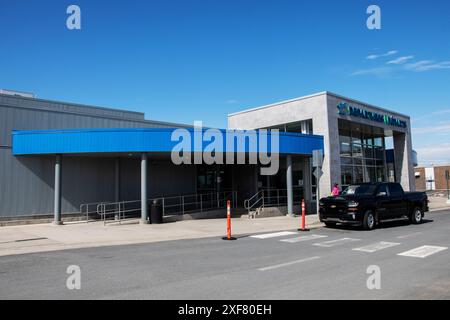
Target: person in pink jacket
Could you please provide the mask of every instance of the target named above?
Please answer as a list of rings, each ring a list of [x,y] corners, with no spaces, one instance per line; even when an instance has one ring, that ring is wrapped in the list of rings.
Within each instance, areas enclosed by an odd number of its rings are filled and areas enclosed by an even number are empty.
[[[333,188],[332,191],[332,196],[335,197],[339,196],[340,194],[339,185],[336,183]]]

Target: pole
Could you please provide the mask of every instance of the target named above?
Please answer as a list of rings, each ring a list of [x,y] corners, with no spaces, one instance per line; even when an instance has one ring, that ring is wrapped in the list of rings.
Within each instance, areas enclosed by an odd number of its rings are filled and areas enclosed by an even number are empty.
[[[320,205],[319,206],[320,198],[320,175],[319,173],[316,177],[316,211],[317,215],[319,215]],[[318,174],[319,172],[319,167],[316,168],[317,172]]]
[[[286,162],[287,160],[286,176],[287,196],[287,204],[288,214],[289,216],[293,216],[293,192],[292,171],[292,159],[291,155],[287,155]]]
[[[54,220],[53,224],[58,225],[62,225],[61,212],[61,200],[62,196],[61,195],[62,167],[62,158],[61,154],[56,156],[55,167],[55,174],[54,195]]]
[[[227,237],[229,241],[231,237],[231,219],[230,206],[230,202],[228,199],[227,204]]]
[[[140,223],[143,224],[149,224],[148,215],[148,209],[147,188],[147,166],[148,158],[146,153],[143,153],[141,157],[141,218]]]
[[[450,204],[450,194],[449,185],[450,175],[450,171],[447,170],[446,173],[447,190],[447,203]]]
[[[229,240],[228,241],[232,240],[236,240],[236,238],[232,237],[231,224],[231,204],[230,200],[227,200],[227,236],[221,239],[225,240]]]
[[[310,230],[306,228],[306,219],[305,214],[306,216],[305,209],[305,201],[306,200],[302,199],[301,206],[301,228],[297,230],[300,231],[305,232]]]

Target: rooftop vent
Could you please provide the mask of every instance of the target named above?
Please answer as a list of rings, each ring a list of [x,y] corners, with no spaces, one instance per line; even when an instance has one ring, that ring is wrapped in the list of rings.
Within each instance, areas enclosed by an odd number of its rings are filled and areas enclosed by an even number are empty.
[[[15,96],[17,96],[29,98],[36,98],[36,95],[32,93],[17,91],[14,90],[0,89],[0,94]]]

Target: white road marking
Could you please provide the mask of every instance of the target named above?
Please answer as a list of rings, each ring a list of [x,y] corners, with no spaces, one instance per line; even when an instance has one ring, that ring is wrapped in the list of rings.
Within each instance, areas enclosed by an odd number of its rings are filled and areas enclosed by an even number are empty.
[[[425,258],[436,253],[449,249],[447,248],[449,247],[432,246],[425,245],[402,253],[397,254],[400,256],[404,256],[420,258]]]
[[[266,271],[284,267],[289,266],[296,264],[298,264],[304,262],[311,261],[321,258],[318,256],[313,256],[315,257],[311,257],[298,260],[280,264],[257,269],[260,271]]]
[[[252,238],[261,239],[265,239],[277,237],[286,236],[291,235],[298,234],[297,232],[285,231],[281,232],[279,232],[266,234],[262,234],[250,236]]]
[[[352,249],[352,250],[357,251],[359,251],[371,253],[381,250],[399,245],[400,245],[400,243],[386,242],[383,241],[361,247]]]
[[[415,236],[422,234],[422,232],[418,232],[410,234],[409,234],[396,237],[399,239],[403,239]]]
[[[290,243],[295,243],[304,241],[308,241],[317,239],[324,238],[328,237],[329,236],[321,235],[303,235],[305,236],[301,236],[293,238],[285,239],[279,241]]]
[[[360,241],[360,239],[348,238],[340,238],[342,239],[333,240],[319,243],[315,243],[312,245],[323,247],[333,247],[342,244],[351,242]]]

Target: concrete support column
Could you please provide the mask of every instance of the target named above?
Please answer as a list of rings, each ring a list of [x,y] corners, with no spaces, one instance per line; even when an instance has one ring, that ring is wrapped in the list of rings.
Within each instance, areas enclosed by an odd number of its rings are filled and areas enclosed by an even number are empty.
[[[147,158],[148,158],[146,153],[143,153],[141,159],[141,219],[140,223],[143,224],[147,224],[149,223],[148,214],[148,208],[147,181],[147,170],[148,162]]]
[[[115,186],[114,193],[114,200],[117,204],[120,200],[120,158],[116,158],[115,160],[114,177],[114,182]],[[118,214],[116,214],[115,219],[117,220],[120,218]],[[117,205],[117,210],[119,209],[119,205]]]
[[[287,196],[287,201],[288,215],[293,215],[293,192],[292,171],[292,159],[291,155],[287,155],[287,159],[286,157],[287,162],[286,175]]]
[[[394,132],[393,138],[394,150],[396,182],[400,183],[405,191],[414,191],[415,187],[412,156],[412,145],[410,136],[405,133]]]
[[[52,222],[56,225],[62,225],[61,212],[61,203],[62,195],[61,191],[62,173],[62,157],[61,155],[57,155],[55,161],[55,173],[54,194],[54,222]]]
[[[252,197],[254,193],[255,195],[259,190],[258,181],[259,183],[259,170],[260,170],[258,166],[254,164],[253,169],[254,187],[254,191],[252,195],[251,195]]]

